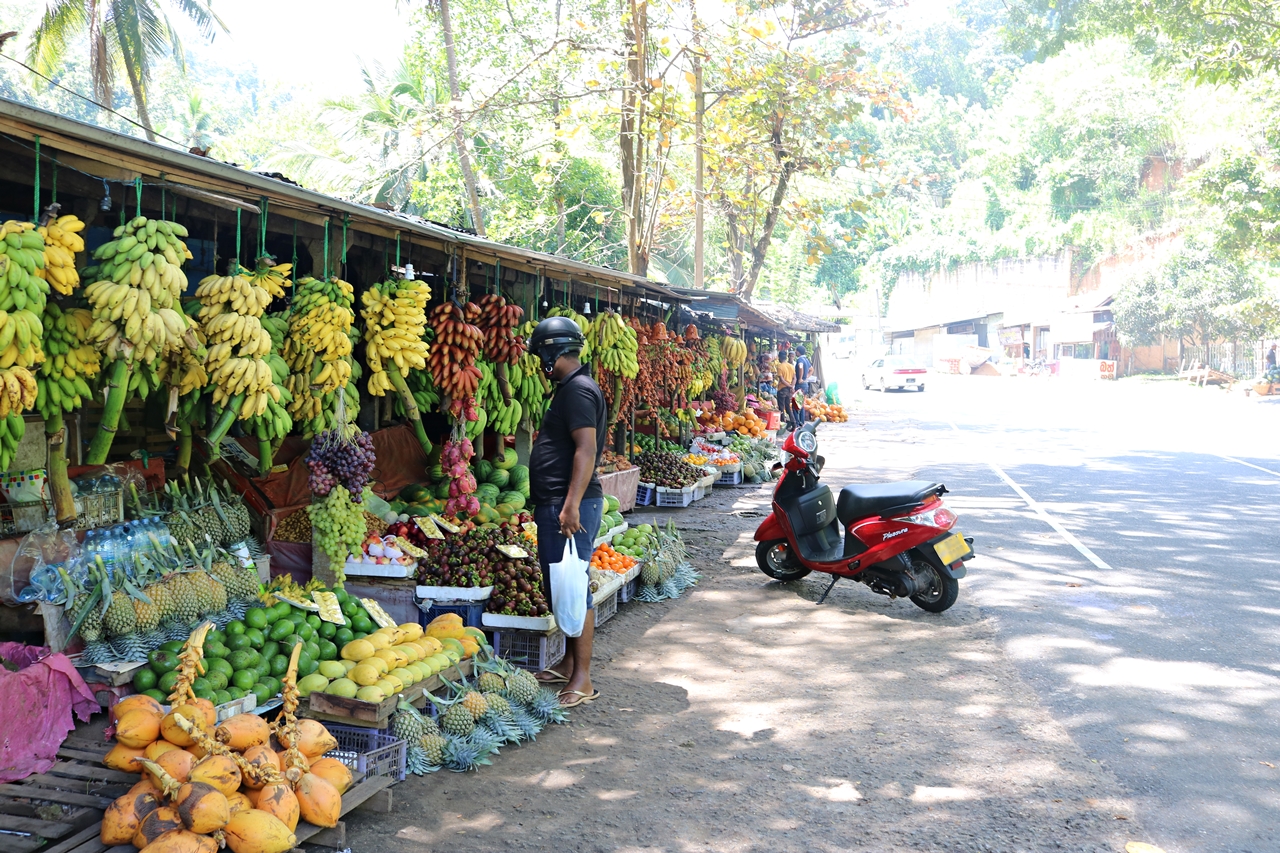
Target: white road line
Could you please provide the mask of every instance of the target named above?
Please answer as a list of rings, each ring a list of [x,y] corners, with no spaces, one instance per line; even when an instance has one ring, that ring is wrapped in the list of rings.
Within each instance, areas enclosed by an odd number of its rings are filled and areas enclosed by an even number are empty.
[[[1224,455],[1217,454],[1221,459],[1249,467],[1280,478],[1280,472],[1274,471],[1248,462]]]
[[[1028,494],[1024,489],[1007,475],[1003,469],[993,462],[986,462],[1000,479],[1006,483],[1027,505],[1031,510],[1062,537],[1065,542],[1073,547],[1086,559],[1100,569],[1111,570],[1112,568],[1044,509],[1042,505]],[[962,432],[954,423],[948,422],[955,432]]]

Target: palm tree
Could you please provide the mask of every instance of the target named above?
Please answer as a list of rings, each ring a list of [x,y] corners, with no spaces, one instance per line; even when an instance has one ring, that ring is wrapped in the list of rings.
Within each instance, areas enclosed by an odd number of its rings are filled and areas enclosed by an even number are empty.
[[[87,36],[89,57],[95,97],[106,107],[113,108],[119,70],[123,69],[133,95],[139,119],[150,141],[156,141],[147,107],[146,90],[153,61],[170,53],[181,67],[185,68],[182,45],[164,9],[169,5],[195,23],[202,34],[211,40],[219,29],[226,33],[226,26],[212,10],[210,0],[46,0],[45,11],[33,34],[28,52],[30,63],[44,74],[54,72],[79,37]]]

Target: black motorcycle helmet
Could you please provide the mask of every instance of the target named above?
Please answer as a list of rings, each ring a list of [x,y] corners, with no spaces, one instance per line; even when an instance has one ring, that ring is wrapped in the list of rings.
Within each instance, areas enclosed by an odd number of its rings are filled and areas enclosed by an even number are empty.
[[[580,352],[584,346],[585,338],[577,323],[567,317],[550,317],[541,321],[536,327],[527,341],[527,350],[540,358],[544,372],[550,375],[557,360],[566,354]]]

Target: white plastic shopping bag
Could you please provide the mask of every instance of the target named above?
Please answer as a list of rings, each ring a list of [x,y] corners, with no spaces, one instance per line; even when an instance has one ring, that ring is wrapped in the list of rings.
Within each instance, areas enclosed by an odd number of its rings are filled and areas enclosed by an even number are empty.
[[[557,625],[568,637],[581,636],[587,612],[587,599],[589,579],[589,564],[576,553],[575,537],[569,536],[561,561],[550,565],[550,577],[553,611]]]

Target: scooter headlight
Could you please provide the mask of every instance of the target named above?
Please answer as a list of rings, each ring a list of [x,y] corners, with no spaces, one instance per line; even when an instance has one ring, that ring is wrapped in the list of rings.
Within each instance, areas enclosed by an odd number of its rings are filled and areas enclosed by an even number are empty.
[[[801,430],[796,439],[797,445],[808,454],[812,455],[817,450],[817,442],[816,437],[813,432],[806,430]]]

